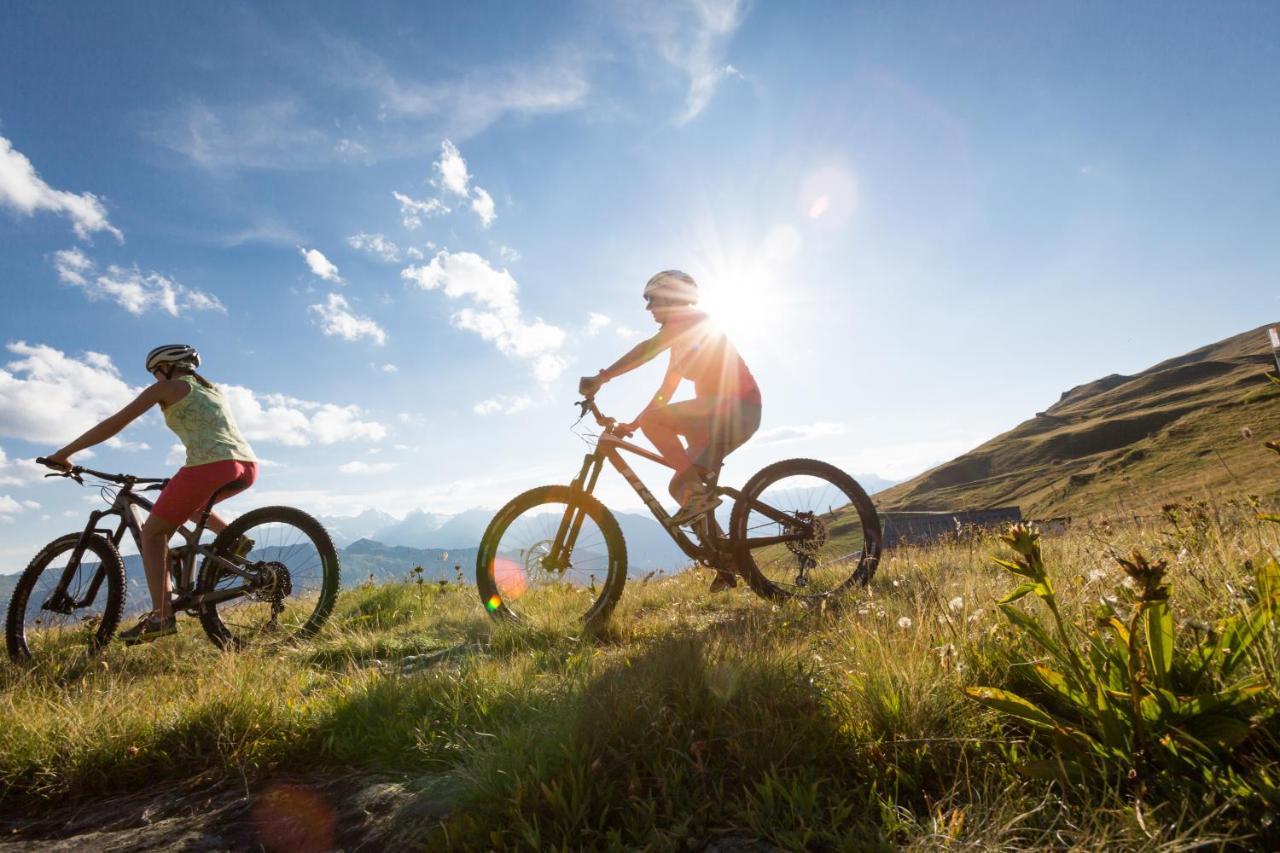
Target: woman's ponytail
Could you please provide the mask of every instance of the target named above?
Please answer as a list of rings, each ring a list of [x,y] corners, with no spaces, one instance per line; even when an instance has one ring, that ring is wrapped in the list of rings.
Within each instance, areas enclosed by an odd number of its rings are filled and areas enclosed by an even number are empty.
[[[213,390],[217,389],[215,385],[193,370],[189,372],[201,385],[208,389]]]

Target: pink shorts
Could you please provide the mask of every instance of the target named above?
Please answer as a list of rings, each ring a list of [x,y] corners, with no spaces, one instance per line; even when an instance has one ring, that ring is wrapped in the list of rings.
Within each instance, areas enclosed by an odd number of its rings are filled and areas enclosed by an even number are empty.
[[[205,507],[213,495],[227,485],[235,483],[236,487],[223,492],[218,497],[219,502],[252,486],[256,479],[257,468],[256,463],[236,460],[225,460],[195,466],[183,467],[171,478],[157,498],[151,514],[175,525],[179,526]]]

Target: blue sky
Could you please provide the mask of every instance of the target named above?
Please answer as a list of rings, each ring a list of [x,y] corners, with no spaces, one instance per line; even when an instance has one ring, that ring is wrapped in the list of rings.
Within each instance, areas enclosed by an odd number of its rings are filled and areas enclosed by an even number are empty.
[[[725,477],[740,480],[769,460],[796,455],[827,457],[857,472],[902,478],[955,455],[1051,404],[1064,389],[1112,372],[1129,372],[1276,318],[1279,245],[1280,9],[1270,4],[797,4],[706,1],[670,3],[462,4],[4,4],[0,19],[0,346],[0,570],[81,521],[88,493],[39,478],[28,461],[114,410],[146,379],[140,360],[156,343],[191,341],[205,354],[205,374],[228,387],[265,468],[258,487],[235,506],[283,500],[326,514],[495,507],[526,487],[570,478],[585,447],[569,432],[577,376],[600,369],[652,328],[638,292],[652,272],[676,266],[699,277],[710,309],[731,331],[764,389],[762,433],[730,460]],[[150,474],[173,471],[172,438],[153,414],[89,464]],[[629,418],[647,401],[662,371],[658,363],[608,386],[602,405]],[[622,509],[639,503],[615,476],[601,494]]]

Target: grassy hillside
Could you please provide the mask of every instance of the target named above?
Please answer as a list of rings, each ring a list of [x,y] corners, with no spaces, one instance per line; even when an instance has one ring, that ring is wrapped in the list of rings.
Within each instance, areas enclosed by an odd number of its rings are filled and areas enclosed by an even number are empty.
[[[235,847],[297,843],[475,849],[764,849],[758,842],[794,849],[1078,846],[1083,849],[1181,849],[1192,843],[1274,846],[1280,839],[1268,816],[1280,803],[1280,735],[1265,715],[1280,708],[1280,635],[1267,625],[1238,671],[1260,708],[1227,758],[1215,759],[1206,789],[1179,775],[1175,793],[1125,769],[1081,783],[1039,778],[1016,768],[1054,756],[1055,738],[966,698],[965,685],[992,685],[1038,696],[1028,685],[1030,665],[1045,654],[994,606],[1014,584],[990,559],[1006,547],[986,537],[901,549],[888,556],[871,588],[820,612],[771,605],[742,590],[710,597],[699,571],[628,586],[608,634],[593,638],[555,617],[522,627],[496,626],[484,615],[473,587],[460,583],[359,586],[344,593],[333,620],[320,637],[299,647],[237,654],[217,653],[189,619],[178,636],[133,650],[114,645],[96,660],[74,655],[31,668],[0,667],[0,823],[14,842],[95,830],[79,842]],[[1169,579],[1181,655],[1198,636],[1184,622],[1212,623],[1259,599],[1248,561],[1262,548],[1278,550],[1280,527],[1263,525],[1237,504],[1223,504],[1185,530],[1148,525],[1079,531],[1045,543],[1045,561],[1061,587],[1064,620],[1088,628],[1100,596],[1124,596],[1123,577],[1108,553],[1137,547],[1172,560]],[[1032,595],[1018,606],[1038,614]],[[1256,463],[1280,467],[1267,453]]]
[[[1029,517],[1109,515],[1151,511],[1173,496],[1203,497],[1207,493],[1276,495],[1276,481],[1257,461],[1261,439],[1280,432],[1280,386],[1268,383],[1266,373],[1274,368],[1264,326],[1161,363],[1134,376],[1112,375],[1068,391],[1049,409],[959,457],[876,496],[882,509],[937,511],[1018,504]]]

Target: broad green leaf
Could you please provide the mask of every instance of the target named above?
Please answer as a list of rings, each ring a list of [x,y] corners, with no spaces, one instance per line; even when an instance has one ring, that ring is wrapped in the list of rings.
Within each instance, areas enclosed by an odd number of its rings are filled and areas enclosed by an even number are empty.
[[[1071,662],[1059,643],[1049,635],[1043,626],[1033,617],[1027,614],[1016,606],[1009,604],[998,604],[999,609],[1010,621],[1033,638],[1043,648],[1051,654],[1060,662],[1069,667]]]
[[[1127,715],[1122,715],[1114,701],[1109,696],[1101,683],[1096,683],[1094,700],[1101,731],[1101,740],[1106,747],[1114,751],[1123,752],[1128,748],[1131,730]],[[1118,707],[1126,707],[1128,696],[1123,694]]]
[[[1247,722],[1234,717],[1212,714],[1206,714],[1188,722],[1181,728],[1206,746],[1219,749],[1230,749],[1242,742],[1252,733],[1253,727]]]
[[[1139,711],[1145,722],[1152,723],[1160,723],[1164,721],[1167,716],[1167,710],[1156,697],[1149,695],[1142,698],[1139,704]],[[1154,727],[1158,730],[1160,726]]]
[[[1071,705],[1083,711],[1092,710],[1085,694],[1075,687],[1066,675],[1042,664],[1035,664],[1033,670],[1044,687]]]
[[[993,562],[999,566],[1015,574],[1035,580],[1036,576],[1034,572],[1031,568],[1012,561],[1005,560],[1000,558],[993,558]]]
[[[1280,597],[1280,564],[1274,556],[1265,553],[1254,559],[1257,566],[1256,575],[1260,597],[1264,601]],[[1280,523],[1280,514],[1269,518]]]
[[[998,604],[1006,604],[1014,602],[1030,593],[1034,593],[1041,597],[1047,596],[1048,590],[1042,583],[1032,582],[1022,584],[1017,587],[1005,597],[999,600]]]
[[[1265,692],[1269,688],[1261,676],[1253,676],[1219,692],[1180,698],[1179,713],[1187,717],[1195,717],[1208,714],[1228,708],[1242,709],[1253,703],[1254,698]]]
[[[1041,729],[1052,730],[1059,726],[1058,721],[1048,713],[1024,698],[1010,692],[991,687],[964,687],[964,693],[971,698],[986,706],[1023,720]]]
[[[1066,783],[1082,783],[1086,781],[1087,775],[1083,767],[1079,762],[1069,759],[1057,758],[1055,759],[1038,759],[1026,761],[1016,765],[1015,770],[1026,777],[1042,781],[1060,781]]]
[[[1275,618],[1275,604],[1273,599],[1261,602],[1248,611],[1231,618],[1224,624],[1219,646],[1223,654],[1221,673],[1225,677],[1246,660],[1249,650],[1264,631],[1266,626]]]
[[[1153,680],[1156,686],[1166,688],[1170,686],[1170,673],[1173,663],[1175,635],[1173,619],[1167,600],[1149,604],[1144,612],[1147,644],[1150,656]]]

